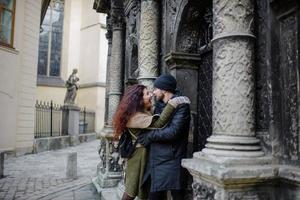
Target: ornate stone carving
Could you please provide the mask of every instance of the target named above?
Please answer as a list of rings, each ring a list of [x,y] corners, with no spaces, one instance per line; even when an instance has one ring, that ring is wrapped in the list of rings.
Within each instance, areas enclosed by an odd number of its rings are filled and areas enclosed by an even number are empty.
[[[99,183],[102,188],[108,187],[112,187],[116,186],[119,181],[122,177],[123,171],[123,159],[121,159],[118,150],[117,145],[118,147],[118,141],[114,141],[112,137],[106,136],[107,137],[102,137],[100,141],[100,145],[98,151],[100,159],[100,161],[98,165],[97,164],[98,185]]]
[[[106,37],[111,43],[112,37],[112,27],[111,22],[112,24],[110,14],[107,14],[106,21],[106,26],[107,30]]]
[[[98,152],[100,159],[100,161],[97,167],[98,174],[99,173],[105,173],[107,167],[106,158],[106,144],[105,139],[102,139],[101,138],[100,143],[99,147]]]
[[[106,138],[102,138],[100,142],[100,144],[98,152],[100,159],[100,161],[98,165],[98,173],[100,173],[104,174],[108,172],[122,172],[123,166],[122,168],[122,164],[123,160],[120,157],[117,146],[118,146],[118,141],[114,141],[110,138],[111,139]]]
[[[214,14],[214,22],[213,20],[214,28],[214,34],[213,32],[214,37],[222,33],[252,33],[253,31],[254,15],[253,17],[254,9],[254,5],[252,0],[213,0],[214,8],[213,10]]]
[[[192,185],[194,195],[194,199],[201,200],[215,200],[215,196],[216,190],[212,187],[210,187],[206,185],[202,184],[198,182],[194,182]]]
[[[156,1],[141,1],[141,16],[140,39],[140,43],[138,55],[139,75],[139,81],[147,85],[151,84],[153,80],[157,77],[158,73],[158,34],[159,16],[158,9],[159,3]]]
[[[238,40],[230,39],[228,40],[223,40],[216,43],[214,47],[214,58],[213,62],[214,66],[213,71],[214,78],[213,95],[213,132],[217,134],[222,134],[227,133],[247,136],[254,135],[254,82],[252,62],[253,52],[253,44],[248,42],[248,40]]]
[[[201,11],[201,7],[196,7],[192,6],[188,7],[183,21],[181,23],[181,28],[179,31],[177,38],[176,47],[177,51],[189,53],[199,53],[209,46],[210,46],[210,42],[212,38],[212,15],[211,8],[208,7],[205,11]]]
[[[109,140],[108,142],[109,144],[109,159],[108,157],[109,162],[108,171],[113,172],[122,172],[122,159],[120,157],[118,150],[118,141]]]
[[[140,5],[139,1],[130,1],[127,6],[127,18],[126,16],[127,21],[126,26],[127,24],[126,31],[126,47],[127,51],[125,52],[126,54],[125,61],[127,72],[127,81],[131,79],[135,79],[137,78],[139,73],[138,66],[138,36],[139,38],[138,31],[139,19]]]
[[[197,8],[193,7],[190,7],[187,12],[186,20],[182,22],[182,28],[180,34],[180,35],[177,40],[177,47],[178,51],[190,53],[198,53],[197,48],[198,50],[198,42],[200,34],[199,30],[200,28],[200,24],[199,22],[201,18],[200,12]]]
[[[121,29],[114,29],[113,32],[112,50],[111,55],[111,59],[109,69],[109,86],[108,84],[109,90],[109,94],[108,120],[108,124],[111,125],[113,116],[116,110],[120,100],[120,97],[122,89],[122,70],[124,49],[123,42],[123,30]]]
[[[218,155],[234,157],[258,157],[264,155],[259,144],[259,140],[255,136],[254,82],[254,72],[253,68],[254,54],[253,28],[254,6],[252,0],[233,0],[228,1],[214,0],[213,9],[214,18],[213,19],[214,30],[213,47],[213,96],[212,101],[213,115],[212,119],[213,135],[207,139],[208,142],[203,150],[204,153]]]
[[[113,10],[112,8],[111,15],[111,22],[113,29],[122,29],[124,25],[124,18],[123,9],[115,8]]]

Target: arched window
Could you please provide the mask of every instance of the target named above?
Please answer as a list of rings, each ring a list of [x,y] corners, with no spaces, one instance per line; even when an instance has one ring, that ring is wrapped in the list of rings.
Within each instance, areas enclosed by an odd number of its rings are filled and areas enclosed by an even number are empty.
[[[41,26],[40,35],[39,45],[38,68],[38,75],[45,76],[52,76],[56,77],[60,76],[61,53],[62,47],[63,20],[64,14],[64,4],[63,0],[51,0],[49,5],[43,22]]]

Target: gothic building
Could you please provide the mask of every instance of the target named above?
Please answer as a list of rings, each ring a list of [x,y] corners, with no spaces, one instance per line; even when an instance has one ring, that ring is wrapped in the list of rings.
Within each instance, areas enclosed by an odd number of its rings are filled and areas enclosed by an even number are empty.
[[[291,200],[300,198],[300,123],[299,119],[300,81],[299,76],[300,16],[299,1],[293,0],[207,0],[95,0],[94,9],[98,12],[107,13],[108,65],[107,63],[108,81],[105,125],[100,152],[101,161],[98,167],[98,176],[94,181],[102,187],[115,187],[123,175],[115,145],[111,138],[111,120],[124,88],[128,85],[138,82],[150,86],[159,74],[169,73],[175,76],[178,82],[178,88],[191,99],[192,120],[189,140],[190,158],[183,160],[181,165],[189,171],[193,178],[190,189],[193,199],[224,199]]]

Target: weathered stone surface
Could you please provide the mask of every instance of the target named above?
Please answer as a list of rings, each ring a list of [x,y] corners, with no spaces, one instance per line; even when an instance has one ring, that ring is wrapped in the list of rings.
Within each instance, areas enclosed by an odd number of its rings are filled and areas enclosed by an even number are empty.
[[[65,135],[78,135],[79,133],[79,119],[80,109],[78,106],[74,105],[66,105],[61,109],[63,110],[62,125],[62,134]]]
[[[39,153],[45,151],[57,150],[59,149],[66,148],[66,147],[79,145],[80,143],[87,142],[91,141],[96,139],[96,133],[88,133],[84,134],[80,134],[77,136],[65,136],[55,137],[43,138],[35,139],[34,145],[33,148],[33,153]]]
[[[77,177],[77,152],[72,152],[74,153],[69,153],[67,159],[66,173],[66,177],[72,179],[76,179]]]
[[[0,178],[3,178],[4,174],[4,152],[0,151]]]

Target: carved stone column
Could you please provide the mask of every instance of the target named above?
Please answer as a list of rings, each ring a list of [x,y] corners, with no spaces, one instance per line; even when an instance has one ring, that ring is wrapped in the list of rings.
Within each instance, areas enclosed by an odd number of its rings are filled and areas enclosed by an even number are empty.
[[[123,4],[122,0],[112,0],[109,7],[110,9],[108,13],[107,24],[108,29],[107,36],[109,44],[111,40],[111,45],[109,45],[108,54],[108,65],[107,74],[108,72],[107,81],[107,97],[106,112],[105,126],[100,134],[101,140],[99,150],[100,162],[97,167],[97,177],[93,181],[97,188],[102,187],[100,188],[112,187],[117,186],[118,182],[121,180],[123,172],[122,161],[119,155],[117,147],[118,142],[113,140],[113,135],[112,120],[118,106],[122,92],[122,73],[124,53],[124,34],[123,36],[124,29],[124,25]]]
[[[105,100],[105,113],[104,122],[104,126],[107,126],[108,124],[108,117],[109,93],[109,88],[108,83],[109,85],[109,79],[110,75],[109,73],[111,57],[112,45],[112,29],[110,19],[110,15],[107,15],[106,20],[106,24],[107,30],[106,37],[108,41],[108,49],[107,58],[106,75],[106,83]]]
[[[253,32],[254,24],[254,4],[252,0],[213,0],[213,85],[212,99],[213,115],[212,119],[213,135],[207,139],[206,147],[200,152],[195,152],[192,160],[183,160],[183,166],[187,168],[193,176],[194,199],[262,199],[270,199],[270,191],[260,186],[274,177],[275,173],[270,163],[271,159],[264,156],[259,143],[260,141],[255,137],[254,76],[254,43],[255,37]]]
[[[141,13],[140,36],[139,41],[138,58],[138,62],[139,74],[138,79],[139,83],[152,87],[153,83],[156,78],[158,74],[158,57],[159,25],[159,1],[155,0],[142,0],[141,5]]]
[[[209,138],[206,147],[203,152],[210,154],[229,156],[250,157],[262,156],[263,152],[260,149],[259,140],[255,138],[254,81],[254,43],[255,37],[253,32],[254,24],[254,5],[251,0],[237,1],[214,1],[213,44],[213,100],[212,104],[213,110],[213,135]]]

